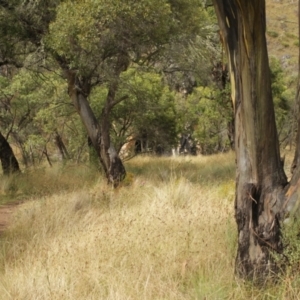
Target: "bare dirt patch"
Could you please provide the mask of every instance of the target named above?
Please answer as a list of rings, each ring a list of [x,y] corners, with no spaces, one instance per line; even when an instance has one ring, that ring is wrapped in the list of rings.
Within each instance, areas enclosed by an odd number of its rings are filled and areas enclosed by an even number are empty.
[[[11,217],[13,213],[16,209],[20,202],[16,202],[18,203],[13,203],[2,205],[0,207],[0,235],[6,230],[8,226],[11,219]]]

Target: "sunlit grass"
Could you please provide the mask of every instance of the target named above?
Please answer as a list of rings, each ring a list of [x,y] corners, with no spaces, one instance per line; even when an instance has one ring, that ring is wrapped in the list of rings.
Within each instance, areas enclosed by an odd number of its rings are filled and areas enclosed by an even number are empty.
[[[174,176],[187,178],[191,182],[204,184],[212,181],[215,182],[223,182],[229,179],[234,179],[234,153],[226,153],[228,154],[223,154],[208,156],[196,156],[168,157],[162,157],[158,158],[154,157],[138,157],[127,163],[127,168],[135,174],[142,176],[141,177],[150,178],[155,181],[162,181],[166,182],[175,178]]]
[[[51,195],[65,191],[69,191],[80,190],[84,188],[87,188],[96,182],[102,179],[100,175],[86,165],[64,164],[66,165],[57,164],[50,168],[41,166],[37,168],[30,168],[24,171],[20,174],[9,176],[0,176],[0,204],[7,202],[13,202],[17,200],[23,201],[25,199],[36,197],[40,197],[48,195]]]
[[[234,278],[234,263],[237,241],[233,207],[234,193],[234,155],[229,153],[223,155],[207,157],[179,158],[137,158],[127,163],[130,176],[127,185],[113,191],[101,178],[82,185],[82,188],[66,189],[64,184],[51,194],[33,196],[20,207],[14,216],[12,224],[0,241],[0,299],[259,299],[297,299],[300,293],[295,276],[291,279],[287,276],[276,286],[265,287],[261,291]],[[71,183],[78,182],[76,172],[72,169],[68,177]],[[52,171],[44,170],[50,176]]]

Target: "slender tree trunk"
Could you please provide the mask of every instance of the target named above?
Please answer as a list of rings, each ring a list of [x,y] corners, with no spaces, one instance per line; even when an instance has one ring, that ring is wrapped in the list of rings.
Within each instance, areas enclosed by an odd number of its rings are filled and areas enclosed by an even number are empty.
[[[15,141],[18,145],[21,151],[22,156],[22,160],[25,167],[29,167],[28,166],[30,162],[30,158],[28,152],[26,151],[24,143],[20,137],[19,134],[13,131],[11,134]]]
[[[117,82],[112,82],[109,88],[105,106],[102,111],[100,123],[101,131],[100,155],[102,156],[105,162],[109,166],[108,168],[109,180],[112,182],[117,183],[121,181],[125,178],[126,172],[122,162],[118,154],[113,146],[110,141],[110,125],[111,127],[110,119],[110,115],[112,107],[112,103],[114,102],[118,84]]]
[[[20,172],[20,170],[18,162],[9,144],[0,131],[0,158],[4,175],[9,175],[11,174]]]
[[[53,166],[49,155],[47,149],[47,148],[45,145],[43,152],[42,153],[42,157],[44,154],[50,167],[52,167]]]
[[[55,143],[58,149],[62,159],[63,160],[69,159],[70,157],[66,147],[60,135],[56,130],[55,132]]]
[[[114,187],[117,187],[121,181],[125,178],[126,172],[122,162],[110,141],[110,126],[109,115],[111,107],[107,103],[101,116],[100,125],[91,108],[87,99],[87,94],[89,96],[90,88],[88,83],[80,83],[75,73],[70,70],[65,70],[67,77],[70,96],[75,107],[87,131],[89,137],[97,153],[109,183],[113,184]]]
[[[282,245],[280,237],[280,218],[285,199],[284,192],[287,181],[280,158],[279,146],[272,98],[269,67],[265,34],[265,0],[214,0],[215,7],[223,40],[228,56],[235,116],[235,149],[237,158],[235,214],[238,230],[238,247],[236,261],[236,273],[243,278],[259,280],[263,280],[269,275],[278,271],[271,254],[273,251],[281,253]]]

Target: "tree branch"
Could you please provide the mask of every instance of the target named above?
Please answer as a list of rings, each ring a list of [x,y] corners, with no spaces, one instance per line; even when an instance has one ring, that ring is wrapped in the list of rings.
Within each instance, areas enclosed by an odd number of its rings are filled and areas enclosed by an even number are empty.
[[[120,98],[115,100],[110,103],[110,108],[112,108],[119,103],[129,98],[129,96],[127,95],[125,95]]]

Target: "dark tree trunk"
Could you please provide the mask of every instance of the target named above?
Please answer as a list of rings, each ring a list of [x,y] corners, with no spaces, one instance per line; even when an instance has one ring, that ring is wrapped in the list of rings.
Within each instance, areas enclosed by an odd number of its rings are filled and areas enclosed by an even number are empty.
[[[43,152],[42,153],[42,157],[44,154],[50,167],[52,167],[53,166],[49,155],[47,149],[47,148],[45,145]]]
[[[108,168],[108,178],[110,182],[117,184],[125,178],[126,172],[122,162],[118,154],[113,146],[110,141],[110,114],[113,107],[113,103],[115,100],[115,96],[117,89],[117,82],[112,82],[109,88],[107,97],[106,102],[101,114],[100,125],[101,130],[100,149],[100,154]]]
[[[113,184],[114,187],[117,187],[121,181],[125,178],[126,172],[122,162],[110,141],[110,125],[109,114],[112,107],[113,103],[107,103],[102,113],[101,117],[100,124],[96,118],[88,102],[87,97],[90,92],[90,86],[88,82],[83,80],[80,83],[74,71],[65,70],[68,82],[69,93],[73,103],[86,129],[91,142],[96,151],[109,183]],[[110,100],[110,93],[115,93],[114,89],[110,88],[108,95],[108,100]]]
[[[11,174],[20,172],[20,170],[18,162],[12,150],[12,149],[6,139],[2,134],[0,131],[0,158],[4,175],[9,175]]]
[[[234,140],[235,136],[234,132],[235,128],[234,123],[234,118],[231,119],[231,120],[227,122],[227,132],[228,138],[230,145],[231,150],[234,150],[235,148],[235,142]]]
[[[231,151],[235,149],[235,122],[234,109],[233,103],[231,100],[231,106],[232,112],[230,118],[227,123],[227,129],[228,137],[230,144]]]
[[[236,273],[244,278],[250,279],[263,280],[269,275],[278,271],[271,254],[273,251],[281,253],[282,245],[280,237],[280,218],[283,205],[285,200],[284,191],[287,181],[280,158],[279,146],[272,98],[269,67],[265,34],[265,0],[214,0],[215,7],[223,40],[228,56],[235,116],[235,148],[237,160],[235,214],[238,230],[238,247],[236,261]]]
[[[70,157],[66,147],[61,137],[57,131],[55,133],[55,143],[58,149],[62,159],[63,160],[69,159]]]
[[[11,134],[11,135],[21,151],[22,156],[22,160],[25,167],[29,167],[28,166],[30,163],[30,158],[28,152],[27,150],[26,152],[25,146],[23,141],[17,133],[13,131]]]

